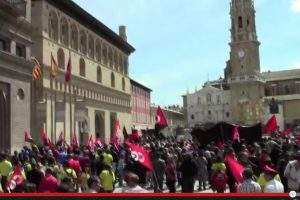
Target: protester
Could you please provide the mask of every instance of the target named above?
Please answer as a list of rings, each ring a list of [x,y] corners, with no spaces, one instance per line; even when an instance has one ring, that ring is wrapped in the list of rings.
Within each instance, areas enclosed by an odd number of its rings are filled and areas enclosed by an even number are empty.
[[[284,187],[280,181],[276,180],[275,176],[277,175],[277,172],[271,168],[270,168],[267,166],[266,165],[265,172],[265,177],[267,182],[264,188],[264,192],[267,193],[284,193]]]
[[[243,193],[257,193],[262,192],[259,184],[253,180],[253,175],[254,177],[253,171],[250,169],[248,168],[244,170],[243,175],[244,180],[238,187],[238,192]]]
[[[41,183],[40,183],[38,191],[41,192],[57,192],[59,185],[58,181],[53,175],[53,173],[51,169],[49,167],[46,171],[45,176],[41,181]]]
[[[185,156],[184,154],[184,159],[180,167],[179,168],[180,173],[181,171],[182,177],[182,182],[181,184],[182,188],[182,192],[186,193],[190,193],[194,191],[194,182],[197,175],[198,170],[196,165],[194,161],[193,162],[192,157],[190,154],[186,154]]]
[[[170,157],[167,159],[166,172],[165,170],[166,176],[166,184],[168,188],[170,193],[175,193],[176,191],[176,185],[177,175],[176,177],[177,172],[176,167],[176,163],[174,159],[174,157]]]
[[[115,192],[130,193],[148,193],[149,191],[145,189],[144,189],[138,185],[139,179],[139,177],[135,174],[129,171],[127,171],[126,173],[125,171],[124,179],[126,183],[126,186],[121,188],[121,189],[115,191]]]
[[[289,191],[293,191],[300,192],[300,151],[297,151],[296,155],[295,153],[295,159],[287,164],[286,169],[285,167],[284,175],[287,179],[288,183],[288,189]]]
[[[207,160],[204,155],[204,153],[202,150],[199,154],[199,156],[196,154],[197,155],[195,160],[197,165],[198,171],[197,177],[199,182],[199,186],[198,189],[199,191],[206,190],[206,183],[208,179],[208,173],[207,168],[208,164]]]
[[[101,187],[104,193],[109,193],[113,192],[115,183],[115,175],[113,171],[111,166],[107,164],[105,164],[103,169],[99,176],[100,177]]]

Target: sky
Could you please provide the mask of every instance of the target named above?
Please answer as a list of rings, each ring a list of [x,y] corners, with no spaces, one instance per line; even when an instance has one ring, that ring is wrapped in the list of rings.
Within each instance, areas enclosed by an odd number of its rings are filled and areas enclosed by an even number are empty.
[[[163,106],[177,104],[182,105],[182,95],[200,89],[207,80],[214,80],[222,76],[226,62],[229,58],[230,25],[229,6],[229,0],[106,0],[73,0],[78,4],[111,29],[118,33],[118,25],[125,25],[127,29],[128,42],[137,49],[130,57],[129,73],[131,78],[152,89],[151,102]],[[258,38],[261,43],[260,50],[261,71],[273,71],[300,68],[300,0],[255,0],[256,16],[256,23]]]

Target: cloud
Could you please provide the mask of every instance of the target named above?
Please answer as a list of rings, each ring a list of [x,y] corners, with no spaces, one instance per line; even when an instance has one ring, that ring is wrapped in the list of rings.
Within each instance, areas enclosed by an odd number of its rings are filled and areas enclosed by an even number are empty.
[[[291,10],[296,13],[300,13],[300,0],[291,0]]]

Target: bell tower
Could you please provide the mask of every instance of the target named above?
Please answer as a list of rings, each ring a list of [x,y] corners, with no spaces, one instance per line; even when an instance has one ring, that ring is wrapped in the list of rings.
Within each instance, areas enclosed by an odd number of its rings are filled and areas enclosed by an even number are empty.
[[[264,94],[264,82],[260,75],[260,64],[259,49],[260,43],[257,38],[255,18],[255,9],[253,0],[231,0],[230,6],[231,26],[231,42],[229,43],[230,47],[230,59],[227,63],[225,71],[225,76],[230,87],[231,93],[232,117],[235,123],[239,123],[249,125],[259,122],[262,110],[261,107],[261,100]]]

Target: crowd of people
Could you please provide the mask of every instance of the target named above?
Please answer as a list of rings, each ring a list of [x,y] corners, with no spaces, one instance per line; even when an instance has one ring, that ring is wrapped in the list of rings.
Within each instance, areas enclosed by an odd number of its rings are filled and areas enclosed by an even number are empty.
[[[20,151],[15,151],[12,156],[3,151],[0,156],[0,175],[1,183],[0,192],[81,192],[86,193],[137,192],[141,193],[150,192],[191,192],[211,190],[218,193],[229,192],[244,192],[248,193],[259,192],[276,192],[280,193],[292,191],[300,191],[300,149],[293,139],[289,138],[282,139],[274,137],[263,139],[258,143],[249,144],[245,141],[227,142],[221,145],[213,142],[204,146],[198,141],[194,140],[170,138],[159,138],[148,134],[129,142],[141,145],[149,152],[154,170],[149,170],[134,158],[125,143],[119,146],[111,145],[99,145],[93,149],[86,146],[82,146],[74,148],[63,144],[52,147],[45,145],[39,146],[34,143],[25,147]],[[241,179],[238,178],[230,163],[243,169]]]

